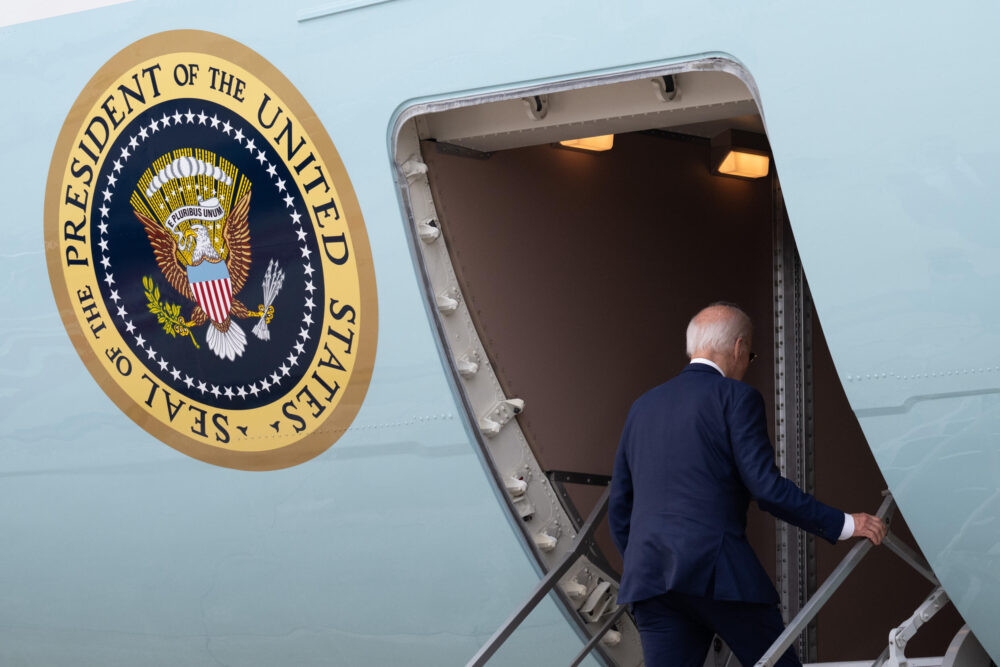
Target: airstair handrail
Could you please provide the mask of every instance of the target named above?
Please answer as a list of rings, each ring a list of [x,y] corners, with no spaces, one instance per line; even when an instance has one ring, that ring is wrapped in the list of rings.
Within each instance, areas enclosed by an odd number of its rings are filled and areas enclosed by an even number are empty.
[[[610,489],[605,489],[595,508],[577,534],[570,549],[556,566],[547,572],[523,605],[513,613],[469,661],[465,667],[483,667],[538,604],[545,597],[592,543],[594,530],[607,512]],[[792,620],[754,667],[772,667],[813,619],[874,545],[870,540],[864,539],[857,542]],[[884,545],[934,585],[940,585],[926,561],[916,552],[889,531],[883,541]],[[570,666],[575,667],[591,652],[601,638],[624,613],[627,608],[623,604],[603,625],[577,655]],[[892,495],[886,490],[884,499],[875,515],[889,524],[896,508]],[[875,663],[880,664],[887,658],[888,650]]]
[[[572,566],[591,544],[594,531],[606,513],[611,487],[605,489],[596,506],[576,535],[570,549],[559,563],[548,572],[535,588],[526,602],[516,611],[505,622],[467,663],[466,667],[482,667],[496,652],[538,604],[551,591],[558,581]]]
[[[781,634],[755,665],[755,667],[772,667],[813,619],[869,551],[874,544],[869,540],[863,539],[856,543],[799,612],[789,623]],[[898,556],[917,571],[937,585],[937,581],[929,567],[918,554],[889,533],[883,541]],[[892,494],[886,490],[884,499],[875,515],[888,524],[896,508]]]
[[[855,544],[848,553],[792,620],[788,624],[785,629],[755,665],[755,667],[772,667],[791,645],[799,634],[803,631],[872,547],[873,543],[866,538]],[[888,521],[895,509],[894,497],[887,493],[876,514],[881,520]]]

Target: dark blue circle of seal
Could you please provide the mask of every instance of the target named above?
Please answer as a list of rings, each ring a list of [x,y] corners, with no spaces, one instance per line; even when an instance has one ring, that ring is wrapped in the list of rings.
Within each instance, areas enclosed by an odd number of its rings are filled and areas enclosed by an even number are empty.
[[[158,385],[216,408],[251,409],[270,404],[285,395],[302,378],[315,353],[320,333],[324,301],[323,278],[319,250],[299,187],[277,151],[252,125],[225,107],[199,99],[182,99],[159,104],[134,117],[110,148],[98,178],[91,210],[91,245],[103,300],[115,325],[135,357],[155,374]],[[149,276],[158,288],[161,302],[180,305],[181,317],[190,321],[195,303],[170,286],[157,264],[150,241],[129,200],[141,176],[160,156],[184,148],[209,150],[233,164],[252,184],[248,221],[252,261],[245,285],[234,296],[253,313],[263,302],[263,279],[269,263],[274,260],[285,274],[268,328],[270,337],[266,342],[251,332],[258,319],[232,317],[246,335],[246,350],[233,361],[211,352],[205,340],[207,323],[190,329],[198,348],[189,336],[170,336],[150,309],[142,279]]]

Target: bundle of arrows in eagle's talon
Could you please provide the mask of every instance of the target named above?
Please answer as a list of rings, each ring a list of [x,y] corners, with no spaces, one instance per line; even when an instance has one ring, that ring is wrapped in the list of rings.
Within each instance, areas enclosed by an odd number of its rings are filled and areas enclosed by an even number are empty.
[[[268,314],[272,309],[272,305],[282,286],[285,275],[283,270],[279,268],[277,262],[272,259],[269,263],[262,285],[264,302],[262,308],[259,321],[252,330],[255,335],[262,340],[269,341],[270,335],[267,325],[269,319]]]

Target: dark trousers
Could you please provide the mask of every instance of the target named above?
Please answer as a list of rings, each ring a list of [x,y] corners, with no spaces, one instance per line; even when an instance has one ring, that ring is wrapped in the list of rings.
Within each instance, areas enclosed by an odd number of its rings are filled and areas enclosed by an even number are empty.
[[[662,595],[633,603],[633,612],[640,634],[646,667],[702,667],[714,635],[718,634],[731,649],[744,667],[752,667],[785,628],[777,605],[730,601],[722,601],[671,592]],[[801,667],[800,662],[791,647],[777,663],[777,667]]]

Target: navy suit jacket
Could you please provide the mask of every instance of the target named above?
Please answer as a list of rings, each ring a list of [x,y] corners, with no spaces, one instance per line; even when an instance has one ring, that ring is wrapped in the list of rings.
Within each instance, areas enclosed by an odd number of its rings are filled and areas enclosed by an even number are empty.
[[[689,364],[678,376],[646,393],[632,405],[615,459],[609,506],[610,527],[615,544],[624,557],[624,570],[618,597],[620,603],[638,601],[672,591],[721,600],[774,603],[780,598],[749,544],[745,533],[748,504],[753,497],[760,507],[779,518],[835,543],[844,527],[844,513],[823,504],[780,475],[768,435],[764,400],[757,390],[742,382],[726,378],[709,365]]]

